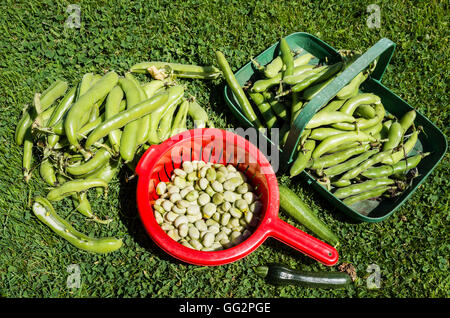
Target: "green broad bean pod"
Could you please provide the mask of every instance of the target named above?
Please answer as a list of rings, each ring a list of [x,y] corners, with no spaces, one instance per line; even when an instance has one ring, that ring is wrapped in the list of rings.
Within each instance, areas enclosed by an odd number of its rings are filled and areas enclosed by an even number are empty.
[[[107,188],[107,184],[104,180],[98,179],[79,179],[73,180],[68,181],[61,185],[49,191],[46,198],[50,201],[58,201],[74,193],[81,192],[85,191],[91,188],[98,187]]]
[[[290,177],[293,177],[299,174],[306,168],[307,164],[311,157],[312,151],[314,150],[316,142],[313,140],[307,140],[304,144],[292,165],[290,169]]]
[[[231,89],[237,100],[244,114],[249,121],[258,129],[264,128],[260,121],[257,117],[253,109],[242,88],[237,81],[232,70],[227,61],[224,55],[220,51],[216,51],[216,58],[220,68],[227,83]]]
[[[403,134],[414,124],[414,121],[416,117],[416,112],[415,110],[411,110],[403,115],[399,122],[402,128]]]
[[[279,42],[281,58],[285,67],[285,69],[283,73],[283,78],[287,76],[289,76],[293,74],[294,66],[294,60],[289,46],[285,38],[281,38]]]
[[[122,240],[113,237],[99,238],[93,238],[79,232],[72,227],[69,222],[68,222],[57,214],[52,205],[48,200],[42,197],[35,197],[32,209],[37,218],[54,232],[61,237],[76,247],[86,251],[101,254],[113,252],[119,249],[123,244]]]
[[[342,107],[341,107],[339,111],[349,115],[353,115],[353,114],[358,107],[362,105],[377,104],[381,103],[381,101],[380,97],[374,94],[370,93],[363,93],[355,96],[347,100]]]
[[[264,97],[261,93],[249,92],[249,95],[259,110],[263,117],[265,121],[265,127],[269,129],[270,129],[276,125],[277,121],[276,115],[274,113],[269,103],[267,103]]]
[[[173,86],[169,88],[166,92],[167,96],[167,100],[151,113],[150,120],[148,143],[153,144],[158,144],[162,141],[158,135],[158,128],[163,115],[167,109],[173,105],[178,105],[181,101],[183,97],[184,92],[184,88],[178,84],[177,86]],[[154,98],[159,95],[155,95]]]
[[[382,165],[378,167],[373,167],[368,169],[361,173],[361,175],[367,178],[373,179],[378,178],[388,177],[389,176],[398,174],[402,174],[411,169],[415,168],[420,162],[422,158],[426,157],[430,153],[423,153],[418,155],[412,156],[398,162],[392,165]]]
[[[389,156],[392,152],[391,151],[388,151],[384,152],[380,152],[375,154],[357,166],[348,171],[343,175],[342,175],[340,179],[346,180],[350,180],[357,177],[359,175],[364,171],[378,163],[379,163]]]
[[[138,144],[138,139],[137,135],[140,127],[140,119],[146,115],[144,115],[137,120],[127,123],[123,129],[120,142],[119,151],[121,156],[126,162],[130,162],[133,160]],[[120,78],[118,81],[125,95],[127,102],[127,111],[137,106],[141,102],[143,101],[143,94],[140,87],[133,79],[127,78]]]
[[[375,141],[375,138],[367,134],[360,131],[359,132],[355,131],[356,132],[349,132],[336,135],[325,138],[315,149],[313,152],[312,157],[314,159],[318,158],[329,150],[343,144],[353,142]]]
[[[356,119],[351,115],[338,111],[333,111],[335,112],[319,112],[312,117],[310,121],[306,124],[305,128],[310,129],[317,128],[317,127],[329,125],[339,123],[352,123],[356,121]]]
[[[66,169],[66,172],[74,176],[79,176],[90,173],[91,172],[97,169],[102,166],[109,160],[111,156],[107,149],[102,148],[97,151],[89,160],[79,165],[68,166]]]
[[[155,68],[159,70],[164,70],[171,75],[175,77],[183,78],[204,79],[217,79],[220,75],[220,70],[213,66],[203,66],[183,64],[176,63],[156,62],[144,62],[133,65],[129,70],[134,73],[148,73],[150,68]]]
[[[163,141],[170,137],[171,132],[171,129],[174,116],[175,113],[178,108],[178,106],[182,104],[183,100],[182,99],[176,104],[171,104],[165,111],[159,124],[158,128],[157,133],[159,140]]]
[[[23,144],[27,131],[32,125],[33,120],[32,119],[33,113],[31,109],[25,109],[22,116],[17,125],[15,131],[15,136],[14,136],[16,144],[20,146]]]
[[[179,108],[173,121],[171,129],[170,136],[172,136],[187,130],[187,126],[186,125],[189,106],[189,101],[185,100],[181,103],[181,104]]]
[[[78,139],[77,133],[79,128],[84,124],[80,121],[84,114],[90,111],[90,110],[96,102],[108,94],[118,81],[118,75],[112,71],[103,76],[102,78],[75,102],[70,109],[64,122],[65,133],[69,143],[77,148],[81,148]]]
[[[55,81],[40,95],[40,108],[37,113],[39,113],[46,110],[48,108],[59,98],[64,95],[68,87],[68,83],[59,79]]]
[[[380,178],[376,179],[370,180],[340,188],[333,192],[334,196],[340,199],[342,199],[368,191],[381,186],[391,185],[395,183],[395,181],[391,179],[387,178]]]
[[[308,163],[307,167],[313,170],[321,170],[333,166],[337,165],[345,161],[353,156],[366,152],[370,149],[370,144],[363,144],[365,145],[360,145],[353,147],[349,150],[345,150],[327,155],[325,155],[319,158],[313,159]]]
[[[321,172],[325,175],[329,177],[339,175],[353,169],[363,162],[364,162],[372,156],[378,153],[380,149],[373,149],[362,153],[355,157],[349,160],[343,161],[340,163],[329,167]],[[340,178],[340,180],[347,180],[350,178]]]
[[[328,137],[346,132],[341,130],[329,127],[319,127],[321,128],[316,128],[311,130],[311,134],[310,134],[309,138],[317,141],[321,141]]]
[[[214,124],[210,121],[207,112],[194,100],[189,100],[189,103],[188,114],[192,119],[194,123],[195,128],[204,128],[207,126],[211,128],[214,128]]]
[[[348,84],[337,93],[336,96],[337,99],[347,99],[355,95],[358,91],[360,85],[367,79],[368,75],[368,73],[362,72],[360,72],[356,77],[351,80],[349,84]]]
[[[44,181],[51,186],[55,186],[58,182],[57,183],[56,173],[53,165],[51,161],[47,158],[41,162],[39,170],[41,176]]]
[[[387,164],[392,165],[398,162],[406,157],[412,150],[417,142],[420,130],[415,130],[408,139],[400,148],[400,149],[394,152],[389,156],[382,161],[383,164]]]
[[[119,113],[120,105],[123,99],[124,95],[122,88],[117,84],[111,91],[108,95],[105,106],[105,119],[108,119]],[[120,129],[117,129],[109,132],[108,137],[109,142],[116,153],[119,153],[121,136],[122,132]]]
[[[52,126],[58,122],[62,120],[63,117],[69,109],[74,101],[76,96],[77,86],[75,86],[69,90],[67,94],[63,97],[49,119],[47,126],[51,127]]]
[[[373,199],[377,198],[387,191],[391,189],[395,189],[395,187],[389,186],[381,186],[359,194],[352,196],[349,197],[343,200],[343,203],[349,206],[361,201],[362,201],[369,199]]]
[[[96,142],[107,135],[111,131],[118,129],[135,120],[147,114],[151,113],[163,105],[167,101],[168,97],[168,93],[162,93],[164,94],[159,94],[149,99],[145,100],[134,107],[133,107],[115,115],[108,119],[106,119],[93,130],[89,135],[84,146],[88,148]]]
[[[389,129],[387,139],[388,137],[388,141],[386,141],[383,145],[383,151],[385,151],[390,150],[395,148],[401,143],[403,135],[403,129],[400,123],[399,122],[395,122],[393,123],[392,123]]]

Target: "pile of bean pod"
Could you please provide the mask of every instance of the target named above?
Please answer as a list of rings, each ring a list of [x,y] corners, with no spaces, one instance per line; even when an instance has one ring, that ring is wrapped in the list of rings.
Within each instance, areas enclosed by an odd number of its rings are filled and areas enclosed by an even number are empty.
[[[294,177],[305,169],[348,205],[367,199],[377,198],[386,192],[396,195],[405,189],[413,174],[405,180],[406,173],[417,166],[426,153],[408,157],[417,141],[420,127],[416,128],[414,122],[416,114],[413,110],[398,118],[386,112],[379,96],[372,93],[360,92],[360,86],[370,75],[376,65],[376,61],[365,70],[361,72],[336,94],[334,98],[314,115],[304,129],[298,146],[296,157],[290,169],[290,176]],[[305,105],[359,56],[356,52],[342,51],[342,61],[330,65],[313,64],[314,57],[311,53],[293,52],[283,37],[279,43],[279,55],[266,65],[262,66],[256,61],[252,61],[258,72],[244,87],[240,87],[230,73],[228,83],[248,120],[257,128],[280,128],[280,145],[283,146],[288,136],[292,123],[301,112]],[[222,70],[226,75],[227,65],[222,54],[217,54]]]
[[[25,109],[15,131],[15,140],[18,145],[23,145],[23,165],[24,179],[28,182],[34,170],[38,170],[41,177],[51,187],[45,198],[38,197],[34,199],[33,211],[40,220],[61,236],[79,248],[95,252],[104,253],[114,251],[121,246],[121,240],[112,238],[94,240],[78,232],[54,211],[52,203],[69,197],[74,202],[74,206],[82,215],[99,223],[108,223],[112,220],[101,220],[94,214],[86,192],[94,188],[100,193],[107,190],[108,185],[124,164],[133,169],[141,153],[151,145],[160,143],[170,137],[187,129],[189,115],[196,127],[212,126],[205,111],[192,96],[186,96],[185,87],[178,82],[176,78],[188,78],[211,79],[220,75],[219,70],[214,67],[158,62],[146,62],[134,65],[123,77],[112,71],[103,75],[88,73],[71,87],[65,80],[56,80],[44,92],[35,94],[32,106]],[[146,73],[152,75],[153,79],[142,83],[131,73]]]
[[[239,171],[232,165],[214,164],[201,161],[184,161],[181,168],[174,169],[170,182],[159,182],[155,190],[160,197],[153,203],[154,214],[157,222],[170,237],[184,246],[197,250],[210,251],[225,249],[240,243],[250,235],[258,223],[262,208],[262,204],[244,173]]]

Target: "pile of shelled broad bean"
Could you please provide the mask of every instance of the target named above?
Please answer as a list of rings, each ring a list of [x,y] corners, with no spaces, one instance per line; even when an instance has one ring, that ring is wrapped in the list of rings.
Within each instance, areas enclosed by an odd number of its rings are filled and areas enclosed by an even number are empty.
[[[167,234],[174,240],[187,247],[204,251],[209,251],[225,249],[240,243],[250,235],[259,222],[259,218],[262,210],[262,204],[245,174],[232,165],[214,164],[201,161],[184,161],[181,168],[174,170],[170,182],[159,182],[156,188],[156,193],[160,196],[153,205],[156,221]]]

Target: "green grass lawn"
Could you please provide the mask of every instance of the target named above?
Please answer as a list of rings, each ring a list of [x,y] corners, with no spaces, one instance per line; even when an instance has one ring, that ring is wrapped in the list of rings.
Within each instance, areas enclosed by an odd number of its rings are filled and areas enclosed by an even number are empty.
[[[31,197],[46,194],[45,184],[37,176],[26,185],[21,178],[21,149],[13,141],[14,130],[24,105],[31,103],[34,93],[42,91],[56,78],[63,78],[74,84],[84,73],[114,70],[122,74],[135,63],[147,60],[158,60],[198,64],[214,64],[214,50],[219,49],[225,53],[234,71],[283,36],[300,31],[311,33],[338,49],[366,50],[382,37],[388,37],[398,46],[383,79],[384,84],[436,124],[448,138],[449,134],[449,6],[443,1],[295,1],[165,1],[57,1],[4,1],[0,6],[0,296],[7,297],[448,297],[450,288],[449,274],[449,158],[448,154],[414,195],[389,219],[377,224],[353,223],[300,180],[290,181],[282,177],[279,182],[291,185],[341,239],[339,264],[346,262],[355,265],[358,278],[349,288],[342,290],[318,290],[294,287],[273,287],[255,275],[252,267],[270,262],[281,262],[299,269],[317,271],[338,269],[325,267],[275,240],[269,239],[248,257],[228,265],[216,267],[201,267],[184,264],[168,256],[149,239],[140,223],[134,197],[136,181],[126,182],[127,169],[112,183],[107,200],[90,196],[97,215],[115,219],[107,226],[86,221],[72,209],[69,200],[56,204],[59,213],[70,220],[80,230],[95,236],[115,236],[124,238],[124,247],[115,253],[99,256],[78,250],[55,235],[35,218],[30,209]],[[189,90],[210,113],[217,127],[224,128],[238,125],[225,104],[222,93],[223,79],[212,81],[189,81]],[[80,4],[81,11],[81,28],[63,28],[69,16],[65,9],[72,3]],[[366,23],[369,13],[365,10],[370,3],[378,4],[381,10],[381,28],[369,28]],[[368,267],[376,263],[381,271],[381,288],[373,290],[367,289]],[[81,271],[81,288],[67,288],[68,269],[69,264],[79,264]],[[296,224],[282,214],[289,223]]]

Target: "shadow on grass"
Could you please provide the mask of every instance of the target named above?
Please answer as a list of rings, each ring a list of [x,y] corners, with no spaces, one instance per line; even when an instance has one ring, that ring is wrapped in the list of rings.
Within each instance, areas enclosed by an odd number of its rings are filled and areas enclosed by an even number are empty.
[[[128,179],[131,175],[131,169],[122,169],[119,175],[120,182],[119,203],[120,201],[121,211],[119,217],[121,221],[126,227],[127,231],[138,245],[159,258],[159,259],[177,264],[185,264],[166,253],[150,238],[141,221],[137,207],[136,198],[137,176],[128,181]]]

